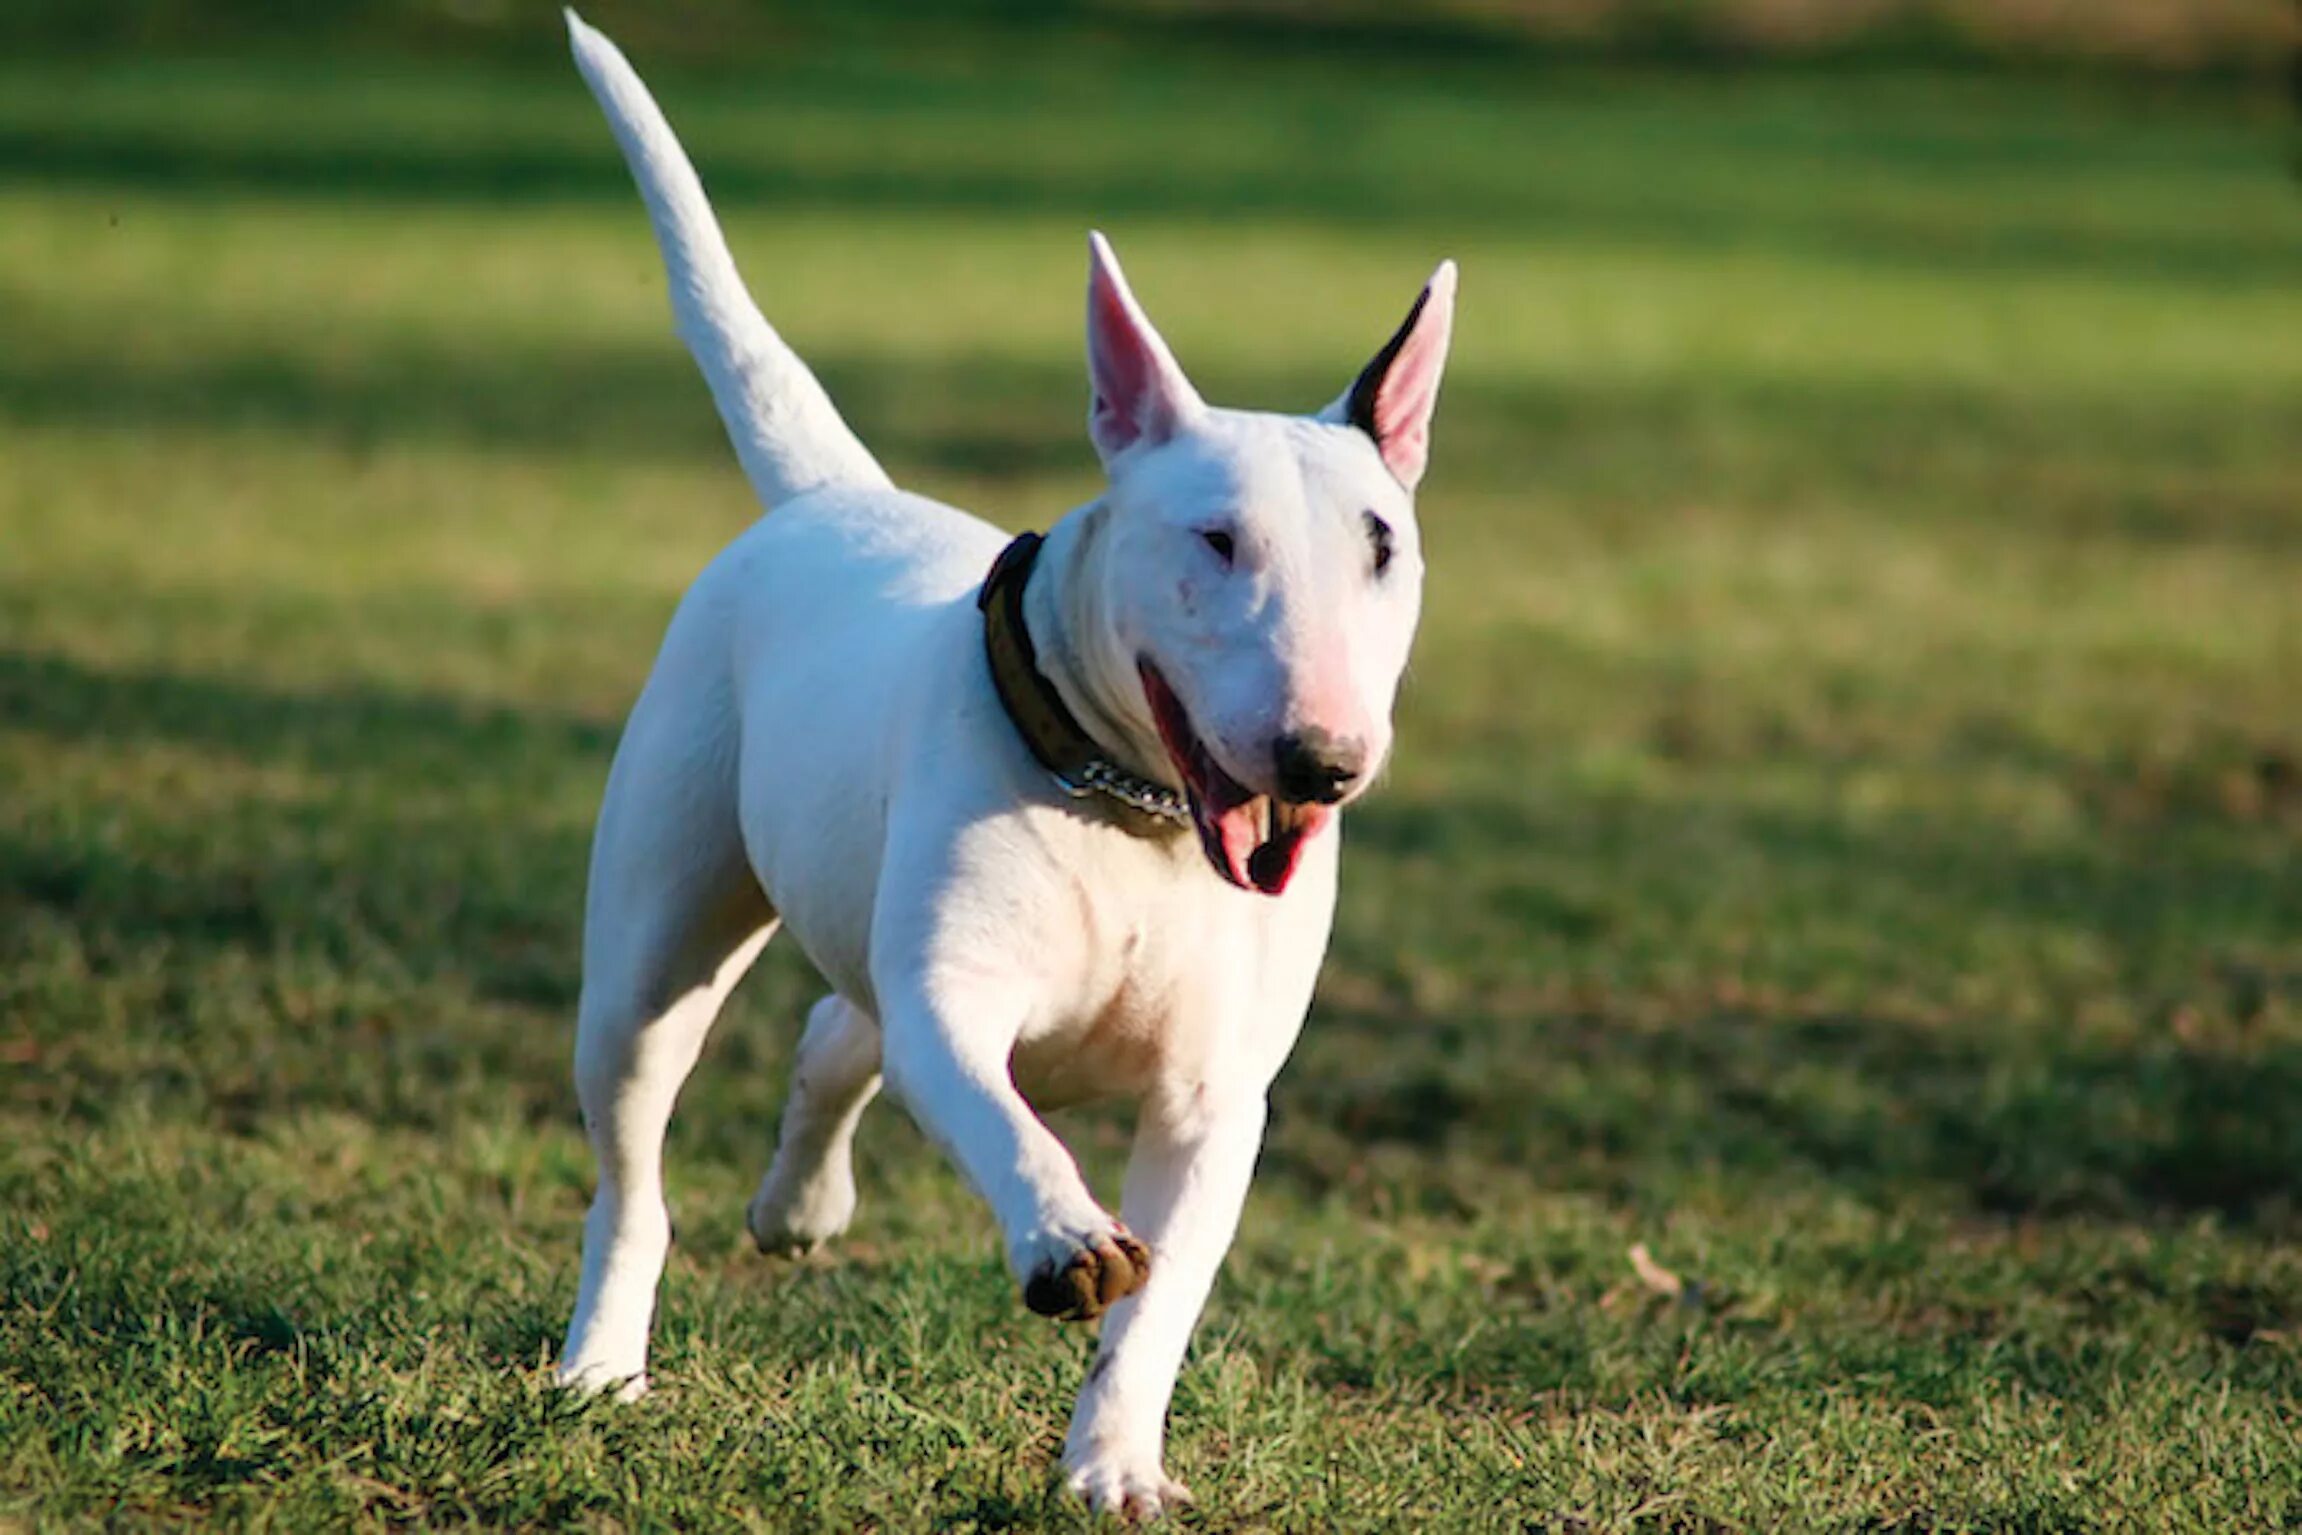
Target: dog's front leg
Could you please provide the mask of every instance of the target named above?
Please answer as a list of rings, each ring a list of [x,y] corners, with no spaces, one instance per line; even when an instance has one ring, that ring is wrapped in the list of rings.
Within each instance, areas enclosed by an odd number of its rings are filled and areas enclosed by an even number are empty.
[[[1163,1438],[1167,1408],[1196,1320],[1235,1233],[1265,1126],[1265,1100],[1256,1093],[1209,1111],[1199,1103],[1179,1117],[1146,1105],[1127,1175],[1123,1213],[1158,1255],[1158,1265],[1142,1292],[1113,1309],[1075,1411],[1063,1456],[1069,1486],[1095,1506],[1134,1517],[1155,1517],[1166,1504],[1189,1501],[1188,1491],[1163,1472]]]
[[[887,1085],[991,1207],[1003,1230],[1009,1262],[1031,1310],[1064,1320],[1092,1319],[1143,1284],[1151,1269],[1151,1254],[1093,1199],[1068,1151],[1039,1118],[1015,1086],[1008,1063],[1017,1033],[1012,1021],[1025,1013],[1017,998],[998,990],[940,988],[937,996],[891,1003],[884,1021],[884,1072]]]

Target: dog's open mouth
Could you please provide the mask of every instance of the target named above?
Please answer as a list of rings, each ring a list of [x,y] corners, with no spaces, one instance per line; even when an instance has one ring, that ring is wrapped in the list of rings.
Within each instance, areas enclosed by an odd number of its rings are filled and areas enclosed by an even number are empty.
[[[1309,840],[1333,815],[1332,806],[1286,801],[1256,793],[1226,773],[1194,731],[1184,706],[1152,662],[1142,658],[1138,669],[1164,746],[1182,776],[1194,824],[1208,860],[1222,877],[1237,887],[1277,896],[1288,886]]]

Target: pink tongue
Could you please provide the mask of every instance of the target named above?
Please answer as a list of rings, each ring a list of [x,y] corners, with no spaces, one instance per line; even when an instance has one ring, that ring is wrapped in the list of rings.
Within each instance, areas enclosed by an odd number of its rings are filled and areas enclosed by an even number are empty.
[[[1254,809],[1254,797],[1245,793],[1238,785],[1220,779],[1206,788],[1207,802],[1194,806],[1200,811],[1202,836],[1212,859],[1218,863],[1232,883],[1242,888],[1255,888],[1248,871],[1249,861],[1256,849],[1258,815]]]
[[[1322,828],[1333,812],[1325,807],[1299,807],[1295,813],[1295,824],[1278,830],[1259,846],[1255,841],[1261,818],[1254,809],[1254,796],[1234,798],[1227,787],[1212,791],[1223,796],[1222,804],[1210,803],[1201,807],[1201,833],[1209,853],[1235,885],[1274,896],[1282,893],[1290,882],[1310,837]]]
[[[1332,815],[1332,810],[1323,806],[1300,806],[1294,810],[1293,825],[1274,834],[1272,838],[1254,851],[1249,860],[1249,872],[1256,888],[1269,895],[1281,894],[1292,878],[1304,849]]]

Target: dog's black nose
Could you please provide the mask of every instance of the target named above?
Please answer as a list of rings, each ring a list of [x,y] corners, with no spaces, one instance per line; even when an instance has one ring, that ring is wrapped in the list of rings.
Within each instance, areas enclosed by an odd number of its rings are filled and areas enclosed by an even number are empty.
[[[1293,802],[1333,803],[1341,799],[1365,772],[1368,754],[1366,744],[1357,738],[1339,737],[1318,727],[1311,727],[1282,735],[1273,743],[1277,787],[1282,797]]]

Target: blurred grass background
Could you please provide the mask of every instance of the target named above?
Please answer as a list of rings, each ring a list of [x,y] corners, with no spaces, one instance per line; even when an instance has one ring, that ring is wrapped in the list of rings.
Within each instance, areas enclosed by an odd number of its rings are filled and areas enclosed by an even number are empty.
[[[1407,6],[1365,0],[971,0],[932,6],[916,0],[862,0],[836,7],[770,6],[751,0],[678,0],[670,5],[603,8],[629,43],[668,57],[735,65],[759,53],[838,43],[882,46],[967,40],[1005,52],[1021,33],[1113,36],[1330,53],[1376,49],[1424,54],[1492,50],[1695,64],[1871,61],[2058,70],[2110,69],[2168,75],[2274,78],[2287,68],[2302,25],[2282,0],[1422,0]],[[323,46],[531,58],[551,8],[511,0],[336,0],[304,7],[262,0],[19,0],[0,24],[0,38],[41,53],[160,48],[292,50]]]
[[[1177,1401],[1172,1459],[1213,1527],[2273,1527],[2302,1516],[2302,869],[2302,260],[2283,4],[1639,3],[778,8],[600,5],[689,141],[760,297],[902,480],[1021,527],[1092,494],[1077,332],[1084,228],[1110,229],[1147,304],[1212,399],[1300,409],[1332,397],[1444,253],[1464,263],[1463,323],[1424,508],[1432,584],[1391,782],[1357,815],[1337,941],[1241,1238]],[[859,1229],[829,1263],[793,1270],[750,1257],[740,1230],[811,978],[777,948],[723,1023],[672,1133],[677,1250],[658,1328],[662,1392],[636,1412],[572,1408],[545,1391],[590,1178],[565,1077],[587,831],[617,729],[677,593],[753,509],[666,317],[646,223],[544,6],[17,3],[0,22],[0,1511],[43,1521],[1013,1527],[1070,1521],[1046,1474],[1087,1344],[1013,1304],[987,1219],[895,1112],[868,1122]],[[1649,1295],[1623,1256],[1636,1240],[1702,1286],[1697,1302]],[[1065,1126],[1108,1187],[1124,1122],[1085,1114]]]

